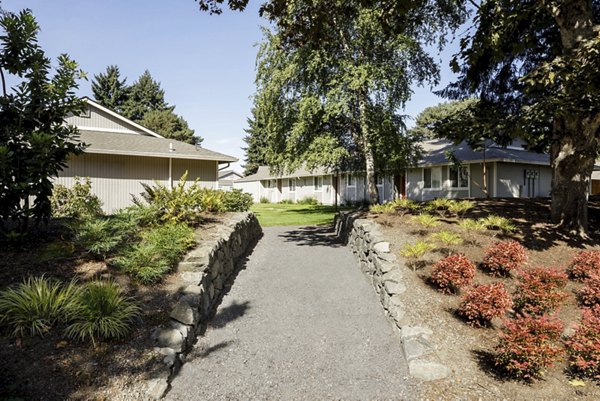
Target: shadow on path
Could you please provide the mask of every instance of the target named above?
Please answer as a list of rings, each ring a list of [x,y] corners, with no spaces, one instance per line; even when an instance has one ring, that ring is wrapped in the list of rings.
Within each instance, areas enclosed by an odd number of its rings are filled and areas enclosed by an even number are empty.
[[[287,231],[279,236],[287,242],[294,242],[301,246],[325,246],[337,248],[338,247],[343,246],[343,242],[336,235],[334,227],[331,225],[325,225],[321,226],[315,226],[301,227]]]

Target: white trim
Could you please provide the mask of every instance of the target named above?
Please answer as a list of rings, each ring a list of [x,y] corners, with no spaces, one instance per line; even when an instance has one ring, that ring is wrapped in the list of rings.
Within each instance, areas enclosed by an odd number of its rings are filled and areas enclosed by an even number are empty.
[[[468,166],[469,181],[468,190],[468,196],[470,199],[471,195],[471,163],[469,163]]]
[[[169,183],[169,188],[172,189],[173,189],[173,185],[172,170],[172,158],[169,158],[169,175],[168,179]]]
[[[461,190],[465,190],[469,187],[470,179],[470,169],[465,166],[461,166],[460,168],[467,168],[467,176],[468,174],[467,182],[467,186],[463,187],[457,186],[459,187],[454,187],[450,184],[448,188],[450,190],[455,190],[459,191]],[[449,164],[448,169],[448,178],[447,182],[451,183],[452,181],[450,178],[450,172],[453,166]],[[457,177],[457,183],[460,184],[460,172],[459,170]]]
[[[124,122],[152,136],[159,138],[163,138],[162,136],[136,123],[105,107],[86,97],[85,96],[82,100],[86,103]]]
[[[497,162],[493,162],[493,192],[492,190],[493,195],[492,195],[494,198],[497,197]]]
[[[313,176],[313,191],[316,192],[323,192],[323,188],[324,184],[323,176]],[[320,179],[320,187],[321,188],[317,189],[317,185],[315,185],[315,180],[318,184],[319,181]]]
[[[433,166],[431,167],[423,167],[422,170],[422,174],[423,190],[426,191],[439,191],[444,189],[443,178],[443,167],[445,166]],[[432,169],[431,180],[431,185],[433,185],[433,169],[439,169],[441,174],[440,177],[440,185],[439,187],[435,187],[425,188],[424,176],[424,172],[425,168],[427,168]]]
[[[94,131],[98,132],[117,133],[129,134],[142,135],[144,135],[139,132],[133,131],[133,130],[113,128],[103,128],[87,126],[76,126],[78,130],[83,131]]]
[[[203,160],[223,162],[237,162],[239,159],[230,160],[234,158],[230,158],[229,160],[223,160],[225,159],[220,157],[214,156],[207,156],[205,155],[199,156],[183,154],[174,155],[171,153],[167,153],[161,154],[146,152],[126,151],[120,150],[98,149],[94,149],[86,148],[83,153],[98,154],[109,154],[113,155],[134,156],[156,157],[161,158],[166,158],[171,157],[175,159]]]

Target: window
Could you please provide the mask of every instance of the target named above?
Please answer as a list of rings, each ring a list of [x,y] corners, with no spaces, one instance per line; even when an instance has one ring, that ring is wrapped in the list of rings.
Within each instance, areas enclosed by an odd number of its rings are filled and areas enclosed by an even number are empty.
[[[314,190],[317,191],[321,191],[322,189],[323,181],[323,177],[319,176],[320,177],[313,177]]]
[[[379,186],[383,186],[384,184],[384,177],[382,176],[378,176],[377,179],[377,185]]]
[[[442,179],[442,167],[433,167],[431,168],[424,168],[423,171],[424,184],[424,188],[429,189],[441,189]]]
[[[468,188],[468,180],[469,182],[468,173],[468,166],[462,166],[459,168],[452,166],[449,169],[450,186],[453,188]]]
[[[346,186],[349,187],[355,187],[356,185],[356,177],[351,174],[347,174],[346,177]]]
[[[272,186],[270,186],[271,182],[270,180],[266,180],[264,181],[263,182],[263,187],[267,189],[268,189]]]
[[[294,179],[289,179],[288,182],[289,191],[291,192],[295,192],[296,188],[296,180]]]

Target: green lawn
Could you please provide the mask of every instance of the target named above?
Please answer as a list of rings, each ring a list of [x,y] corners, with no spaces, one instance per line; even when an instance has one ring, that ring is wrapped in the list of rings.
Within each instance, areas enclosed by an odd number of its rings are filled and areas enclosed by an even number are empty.
[[[252,206],[251,210],[256,214],[261,225],[265,227],[272,226],[292,226],[315,225],[332,223],[335,213],[335,206],[315,205],[285,204],[257,203]]]

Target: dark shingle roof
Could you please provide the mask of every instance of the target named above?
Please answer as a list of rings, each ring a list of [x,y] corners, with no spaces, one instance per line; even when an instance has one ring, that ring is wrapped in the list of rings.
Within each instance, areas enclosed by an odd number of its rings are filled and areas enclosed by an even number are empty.
[[[318,168],[312,171],[310,171],[303,167],[298,169],[292,173],[288,173],[276,175],[277,174],[271,174],[269,166],[260,166],[255,174],[253,174],[235,181],[238,182],[249,182],[268,179],[285,178],[290,178],[305,177],[326,175],[333,174],[325,168]]]
[[[237,158],[212,151],[207,149],[171,139],[163,138],[159,138],[143,135],[80,130],[80,141],[89,145],[84,152],[91,153],[110,154],[136,156],[159,157],[164,157],[178,159],[211,160],[222,162],[237,162]],[[170,151],[170,144],[173,144],[173,151]]]

